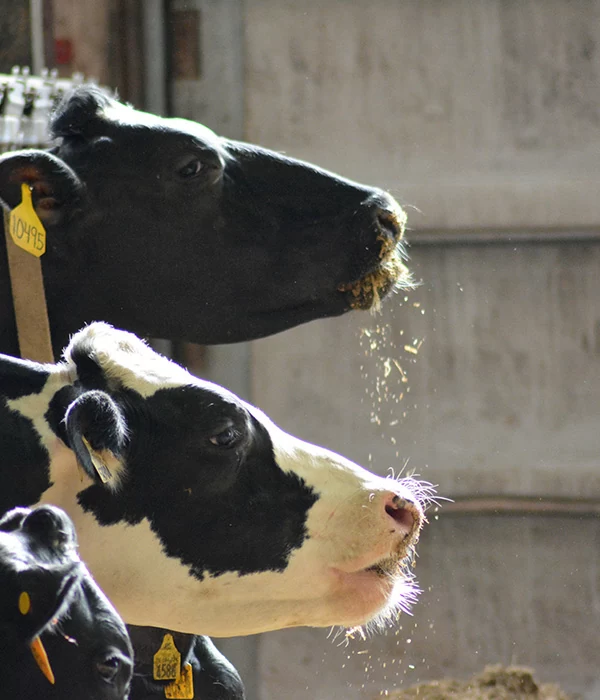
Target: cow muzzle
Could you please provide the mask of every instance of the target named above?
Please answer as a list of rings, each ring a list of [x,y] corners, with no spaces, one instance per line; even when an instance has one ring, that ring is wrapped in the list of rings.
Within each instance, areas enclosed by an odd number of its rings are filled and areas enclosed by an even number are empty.
[[[368,491],[356,508],[352,517],[354,534],[347,543],[346,553],[343,559],[335,568],[347,573],[355,573],[361,571],[375,571],[381,574],[398,574],[398,568],[406,565],[411,558],[422,527],[426,520],[424,512],[425,504],[422,498],[405,486],[390,479],[382,479],[383,484]],[[350,518],[346,511],[344,519]],[[421,482],[414,482],[417,486]]]
[[[394,198],[386,193],[382,192],[371,197],[367,205],[369,220],[367,228],[375,238],[377,253],[371,268],[358,279],[338,286],[339,291],[345,292],[350,307],[354,309],[379,311],[381,300],[394,289],[407,289],[413,286],[412,276],[405,264],[406,257],[402,241],[406,223],[406,214]]]

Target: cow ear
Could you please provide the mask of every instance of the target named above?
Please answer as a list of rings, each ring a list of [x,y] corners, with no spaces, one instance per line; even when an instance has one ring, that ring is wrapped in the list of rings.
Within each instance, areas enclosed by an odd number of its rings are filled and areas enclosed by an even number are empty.
[[[74,452],[79,463],[87,475],[97,483],[102,483],[113,489],[118,488],[124,472],[123,461],[127,437],[127,425],[123,413],[116,403],[106,392],[98,390],[90,390],[78,397],[68,408],[65,417],[66,431],[69,445]]]
[[[76,88],[65,96],[56,109],[51,119],[50,128],[52,138],[60,138],[67,139],[74,137],[93,138],[105,131],[106,119],[103,115],[103,110],[118,103],[98,87],[90,85],[84,85]]]
[[[43,224],[49,227],[61,224],[77,209],[82,200],[83,184],[74,171],[62,160],[46,151],[33,149],[7,153],[0,158],[0,199],[3,204],[11,209],[17,206],[22,200],[21,188],[22,184],[28,184],[32,190],[32,199],[35,210]]]
[[[56,567],[46,565],[19,571],[14,576],[11,584],[8,589],[3,591],[2,612],[3,616],[2,623],[11,628],[11,636],[15,635],[17,643],[29,643],[47,627],[53,618],[60,616],[69,601],[72,589],[80,579],[81,575],[77,567]]]

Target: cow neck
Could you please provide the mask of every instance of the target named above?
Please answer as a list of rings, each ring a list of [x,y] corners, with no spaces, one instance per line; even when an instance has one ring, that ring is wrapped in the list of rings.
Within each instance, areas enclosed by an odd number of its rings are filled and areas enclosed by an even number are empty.
[[[10,281],[20,354],[22,358],[51,364],[54,359],[45,291],[41,263],[41,259],[19,248],[12,239],[9,232],[9,210],[4,208],[4,225]]]

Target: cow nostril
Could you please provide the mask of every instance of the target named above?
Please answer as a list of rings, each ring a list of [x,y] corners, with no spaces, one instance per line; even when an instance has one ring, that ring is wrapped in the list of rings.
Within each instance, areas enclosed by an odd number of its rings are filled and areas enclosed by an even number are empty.
[[[406,538],[418,527],[420,519],[419,512],[411,501],[395,494],[390,493],[385,500],[385,511],[394,522],[397,530],[403,533]]]
[[[398,241],[402,233],[402,227],[397,215],[395,212],[385,209],[378,209],[375,218],[380,234],[386,239],[390,239],[394,242]]]
[[[386,508],[386,513],[397,523],[409,533],[412,529],[415,522],[415,518],[412,512],[407,508],[397,508],[388,505]]]

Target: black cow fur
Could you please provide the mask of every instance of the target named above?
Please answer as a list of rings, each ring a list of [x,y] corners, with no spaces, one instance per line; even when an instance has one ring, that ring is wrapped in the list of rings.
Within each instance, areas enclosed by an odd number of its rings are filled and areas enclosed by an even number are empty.
[[[75,533],[69,517],[60,509],[50,506],[41,506],[33,510],[21,508],[10,511],[0,520],[0,697],[24,700],[123,700],[127,698],[133,669],[132,648],[123,622],[95,583],[77,555]],[[40,638],[47,656],[54,682],[49,679],[36,664],[30,646],[35,638]],[[28,596],[28,607],[20,607],[19,600],[24,593]]]
[[[400,246],[405,216],[395,200],[382,190],[361,185],[308,164],[253,145],[222,138],[192,121],[157,118],[122,106],[92,88],[83,86],[63,101],[51,125],[58,144],[49,152],[34,150],[9,153],[0,158],[0,200],[12,209],[20,202],[22,182],[31,185],[34,206],[47,231],[47,250],[42,261],[51,327],[56,351],[86,322],[102,319],[142,335],[207,343],[235,342],[265,336],[317,318],[339,315],[353,308],[369,308],[396,286],[409,282]],[[0,244],[0,352],[18,354],[4,246]]]

